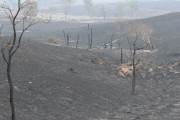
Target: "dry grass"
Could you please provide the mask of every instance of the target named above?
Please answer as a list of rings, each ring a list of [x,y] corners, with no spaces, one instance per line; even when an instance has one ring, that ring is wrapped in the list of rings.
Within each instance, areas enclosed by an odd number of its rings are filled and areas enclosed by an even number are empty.
[[[105,64],[105,60],[101,58],[99,58],[96,60],[96,64],[100,64],[101,65]]]
[[[54,37],[49,37],[47,41],[48,43],[53,44],[58,44],[58,39]]]

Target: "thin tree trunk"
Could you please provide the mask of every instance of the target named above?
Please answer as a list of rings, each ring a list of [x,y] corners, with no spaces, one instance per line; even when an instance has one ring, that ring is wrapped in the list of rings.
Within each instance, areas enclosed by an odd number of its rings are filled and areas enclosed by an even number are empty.
[[[0,37],[2,35],[3,25],[3,23],[0,28]]]
[[[67,42],[67,46],[69,46],[69,36],[67,32],[67,40],[66,38]]]
[[[63,29],[64,40],[65,44],[67,42],[66,38],[66,34],[64,30]]]
[[[88,23],[88,49],[91,49],[92,47],[92,27],[90,30],[90,25]]]
[[[88,24],[88,49],[90,49],[90,41],[89,28],[89,22]]]
[[[92,31],[92,27],[91,30],[91,35],[90,46],[90,50],[92,47],[92,33],[93,35]]]
[[[112,50],[113,44],[113,42],[114,32],[111,37],[110,46],[110,50]]]
[[[121,47],[121,65],[123,62],[123,49]]]
[[[88,33],[88,49],[91,49],[90,42],[90,35]]]
[[[78,48],[79,40],[79,35],[78,35],[76,44],[76,48]]]
[[[14,98],[14,94],[13,85],[11,77],[11,58],[9,58],[9,60],[7,64],[7,76],[10,89],[10,91],[9,98],[10,96],[9,100],[11,108],[12,116],[11,115],[11,120],[15,120],[15,111]]]
[[[134,48],[133,55],[133,62],[132,60],[133,64],[133,72],[132,85],[132,94],[136,93],[135,92],[136,80],[136,71],[135,60],[135,56],[136,52]]]

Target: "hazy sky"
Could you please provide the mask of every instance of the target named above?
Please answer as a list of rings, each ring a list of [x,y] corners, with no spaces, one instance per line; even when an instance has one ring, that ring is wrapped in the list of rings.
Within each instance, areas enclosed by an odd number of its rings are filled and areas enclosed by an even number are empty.
[[[120,0],[93,0],[94,3],[103,3],[112,2],[116,2]],[[83,1],[84,0],[79,0],[79,3],[82,3]]]
[[[121,1],[128,1],[126,0],[92,0],[94,4],[95,3],[111,3]],[[46,4],[57,3],[58,1],[62,1],[60,0],[40,0],[41,5],[42,4]],[[83,0],[76,0],[76,4],[83,4]],[[138,0],[141,1],[164,1],[162,0]]]
[[[59,1],[59,4],[61,0],[40,0],[39,3],[40,6],[48,6],[52,4],[57,4]],[[128,1],[126,0],[92,0],[94,4],[95,3],[111,3],[121,1]],[[76,4],[83,4],[83,0],[76,0]],[[164,1],[162,0],[138,0],[141,1]],[[180,1],[180,0],[171,0],[174,1]]]
[[[110,3],[119,1],[121,0],[93,0],[93,3],[106,3],[110,2]],[[42,4],[47,4],[56,3],[61,0],[40,0],[41,5]],[[76,0],[76,4],[83,4],[83,0]]]

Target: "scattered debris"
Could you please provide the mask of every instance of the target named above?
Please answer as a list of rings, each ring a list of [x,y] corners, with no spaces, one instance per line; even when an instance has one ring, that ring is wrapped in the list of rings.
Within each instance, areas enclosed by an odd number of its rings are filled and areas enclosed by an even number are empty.
[[[70,72],[74,72],[74,69],[73,68],[69,68],[68,71]]]

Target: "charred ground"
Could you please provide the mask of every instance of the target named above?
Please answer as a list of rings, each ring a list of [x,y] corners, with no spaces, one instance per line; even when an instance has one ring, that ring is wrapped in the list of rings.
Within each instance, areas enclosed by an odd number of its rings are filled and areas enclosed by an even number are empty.
[[[35,39],[29,41],[28,46],[18,52],[13,60],[13,66],[12,74],[15,92],[15,100],[17,119],[36,120],[116,120],[179,120],[180,116],[180,83],[179,79],[180,65],[179,61],[180,55],[178,48],[179,44],[178,25],[174,19],[174,25],[172,21],[173,17],[171,17],[171,25],[164,24],[163,21],[155,24],[162,25],[154,29],[169,37],[164,36],[163,42],[159,43],[155,41],[156,47],[159,51],[148,55],[144,60],[144,64],[138,68],[138,74],[136,90],[136,95],[131,95],[131,77],[122,78],[117,75],[117,69],[120,65],[119,56],[116,50],[109,51],[105,50],[88,50],[71,48],[63,46],[57,46],[46,44],[43,42],[35,42]],[[5,74],[5,65],[1,55],[0,60],[1,67],[0,72],[0,89],[1,93],[0,102],[0,120],[10,120],[10,111],[8,95],[8,86]],[[101,65],[96,62],[100,57],[105,63]],[[148,23],[154,23],[153,20],[158,18],[151,18],[143,21],[152,21]],[[167,50],[167,46],[171,49],[172,50]],[[171,31],[168,36],[167,31]],[[166,25],[165,29],[161,27]],[[174,16],[178,16],[176,12]],[[161,34],[157,32],[157,36]]]

